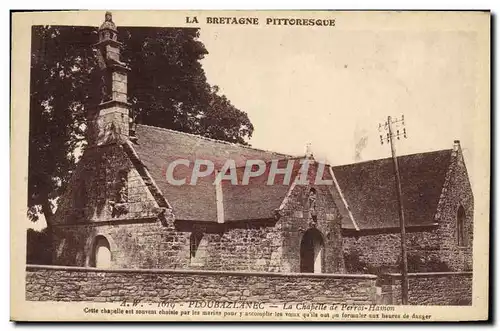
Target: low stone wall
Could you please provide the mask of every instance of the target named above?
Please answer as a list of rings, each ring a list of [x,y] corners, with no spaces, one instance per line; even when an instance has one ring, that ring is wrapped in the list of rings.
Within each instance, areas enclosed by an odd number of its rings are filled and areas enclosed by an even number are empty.
[[[411,305],[472,305],[472,272],[434,272],[432,273],[412,273],[408,274],[409,284],[408,303]],[[387,274],[380,277],[379,284],[382,289],[382,303],[387,304],[401,304],[401,274]]]
[[[26,299],[32,301],[75,301],[114,302],[127,299],[140,298],[145,301],[154,302],[165,300],[181,302],[203,300],[232,301],[297,302],[338,303],[363,304],[375,304],[377,300],[376,282],[377,276],[371,275],[259,273],[171,270],[149,269],[102,269],[75,267],[28,265],[26,269]]]

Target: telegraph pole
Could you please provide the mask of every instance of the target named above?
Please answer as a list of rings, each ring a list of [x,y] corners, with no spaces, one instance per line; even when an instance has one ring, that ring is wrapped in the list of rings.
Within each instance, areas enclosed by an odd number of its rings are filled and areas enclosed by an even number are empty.
[[[402,199],[402,193],[400,176],[395,144],[395,138],[399,140],[401,137],[406,138],[406,130],[404,127],[404,115],[402,115],[401,119],[394,119],[393,121],[389,115],[387,121],[383,126],[379,123],[379,132],[383,127],[387,132],[386,138],[388,143],[390,143],[396,181],[396,185],[398,202],[398,207],[400,224],[401,246],[401,256],[402,294],[401,292],[402,305],[408,305],[408,271],[407,258],[406,235],[403,200]],[[398,128],[395,133],[394,131],[393,124],[403,128],[401,132]],[[383,135],[380,134],[381,144],[385,143]]]

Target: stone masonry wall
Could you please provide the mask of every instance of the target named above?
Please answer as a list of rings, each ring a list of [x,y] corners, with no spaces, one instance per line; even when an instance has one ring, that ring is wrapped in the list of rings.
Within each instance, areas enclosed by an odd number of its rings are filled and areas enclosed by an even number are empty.
[[[132,298],[141,298],[147,302],[156,302],[163,300],[181,302],[202,300],[233,301],[296,302],[376,304],[376,276],[371,275],[311,274],[252,273],[195,271],[153,270],[102,270],[90,268],[81,268],[46,266],[27,266],[26,268],[26,299],[30,301],[77,301],[114,302]]]
[[[442,191],[442,198],[436,216],[436,221],[440,224],[439,228],[440,246],[440,255],[443,261],[446,261],[451,270],[455,271],[472,270],[472,254],[473,232],[474,204],[472,192],[463,156],[459,147],[458,151],[454,151],[452,156],[454,159],[453,164],[448,174],[449,180]],[[464,226],[465,240],[464,245],[458,245],[457,214],[460,205],[465,209],[465,222]]]
[[[87,150],[78,165],[74,176],[58,207],[51,233],[53,245],[52,249],[53,263],[57,265],[90,266],[93,253],[93,245],[98,235],[106,238],[109,243],[112,254],[112,267],[149,268],[158,267],[159,239],[164,230],[159,220],[161,209],[141,176],[130,160],[122,145],[113,144],[102,147],[92,147]]]
[[[223,233],[217,234],[208,234],[207,257],[206,264],[202,267],[205,269],[216,270],[253,271],[282,272],[281,263],[281,254],[282,236],[279,223],[272,226],[254,226],[249,222],[243,227],[239,227],[230,229]]]
[[[310,186],[296,186],[289,197],[279,220],[253,220],[215,224],[195,222],[189,225],[182,221],[176,222],[170,212],[151,188],[142,168],[126,145],[112,144],[106,146],[92,147],[87,150],[78,165],[72,180],[59,205],[51,235],[53,239],[53,264],[71,266],[91,266],[97,237],[104,237],[110,245],[112,268],[152,268],[284,272],[300,272],[300,250],[302,237],[310,229],[317,229],[321,234],[324,245],[322,271],[328,273],[343,271],[343,257],[341,252],[340,217],[330,192],[326,187],[316,186],[317,196],[315,205],[316,219],[312,219],[308,198]],[[192,244],[192,236],[198,234],[195,250]]]
[[[163,223],[155,219],[79,225],[55,226],[52,232],[55,239],[54,251],[56,258],[53,264],[69,266],[92,266],[91,259],[96,238],[103,237],[110,243],[111,259],[111,268],[145,268],[223,270],[246,271],[261,271],[276,272],[281,271],[280,256],[281,234],[274,226],[264,226],[249,228],[230,228],[213,233],[202,233],[202,239],[195,256],[191,256],[190,238],[192,230],[177,228],[173,221],[169,220]]]
[[[409,284],[408,303],[411,305],[472,305],[472,272],[445,272],[441,273],[437,273],[422,273],[418,274],[412,273],[409,274]],[[385,299],[384,304],[401,304],[401,278],[399,274],[389,274],[382,277],[380,283],[382,290],[382,295]]]
[[[456,147],[452,154],[451,165],[447,173],[445,182],[435,216],[434,222],[438,224],[436,228],[430,228],[420,231],[407,231],[408,263],[409,271],[421,272],[430,271],[467,271],[472,270],[472,251],[474,207],[472,191],[460,146]],[[396,230],[391,233],[373,233],[367,232],[356,235],[350,234],[343,236],[343,245],[344,257],[347,261],[348,272],[369,272],[373,273],[388,272],[395,272],[400,260],[400,236]],[[458,244],[457,215],[460,205],[465,209],[465,222],[464,226],[465,242],[462,246]],[[351,268],[353,259],[359,261],[359,268]]]
[[[343,238],[343,249],[347,272],[370,272],[374,273],[393,272],[397,270],[400,261],[401,251],[401,242],[399,233],[376,233],[356,236],[352,235],[345,235]],[[418,272],[427,271],[437,271],[444,266],[439,263],[439,240],[436,229],[427,231],[407,232],[407,244],[408,266],[410,271]]]
[[[181,225],[169,224],[160,236],[159,241],[159,267],[168,269],[173,268],[178,268],[194,270],[200,269],[205,270],[256,271],[276,272],[281,271],[280,257],[281,235],[278,224],[261,224],[248,222],[244,224],[214,224],[189,226],[185,227]],[[191,240],[191,235],[199,234],[199,243],[192,253]]]
[[[317,190],[316,205],[316,220],[314,220],[309,209],[308,200],[308,194],[312,186],[306,185],[297,185],[292,191],[288,198],[280,220],[283,236],[282,259],[283,272],[300,272],[300,254],[301,242],[306,232],[311,229],[316,229],[321,233],[324,245],[324,251],[322,265],[322,271],[328,273],[340,273],[344,271],[344,264],[342,252],[341,216],[331,194],[328,187],[319,185],[313,187]]]
[[[190,238],[194,228],[180,228],[168,215],[160,216],[161,209],[148,188],[144,180],[122,145],[111,144],[107,146],[89,148],[80,161],[67,191],[61,199],[52,231],[53,245],[53,264],[71,266],[91,266],[94,243],[98,236],[104,237],[110,244],[112,268],[143,268],[192,269],[258,271],[280,271],[282,237],[275,223],[260,225],[250,222],[246,225],[225,224],[209,231],[201,229],[203,237],[199,252],[195,257],[191,255]],[[124,191],[127,203],[117,203]],[[125,174],[125,187],[121,192],[122,178]]]
[[[131,162],[122,145],[115,144],[99,147],[89,147],[82,157],[64,195],[60,199],[57,211],[54,218],[54,225],[85,224],[103,222],[129,220],[157,217],[160,211],[158,204],[151,194],[146,184]]]
[[[54,254],[55,258],[52,264],[70,266],[91,266],[91,259],[94,252],[94,241],[100,236],[104,237],[110,245],[111,257],[111,268],[156,268],[161,267],[160,262],[160,240],[163,228],[160,223],[153,220],[153,222],[148,222],[109,224],[100,224],[98,227],[92,224],[86,225],[60,226],[53,228],[54,248]]]

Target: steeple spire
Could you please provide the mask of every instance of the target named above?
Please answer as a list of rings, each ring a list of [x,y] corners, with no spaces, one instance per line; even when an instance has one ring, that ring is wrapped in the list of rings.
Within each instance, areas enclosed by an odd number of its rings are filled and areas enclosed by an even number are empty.
[[[115,23],[112,20],[112,13],[108,11],[105,15],[105,20],[102,24],[99,29],[99,42],[109,39],[116,41],[117,41],[117,37],[118,33]]]
[[[111,12],[106,12],[104,21],[98,29],[99,42],[94,45],[98,61],[99,67],[101,69],[100,90],[101,103],[98,106],[98,110],[93,119],[93,130],[90,130],[90,142],[99,145],[116,142],[129,137],[129,113],[130,105],[127,100],[127,74],[130,69],[120,59],[120,49],[122,45],[118,40],[118,31],[113,21]]]

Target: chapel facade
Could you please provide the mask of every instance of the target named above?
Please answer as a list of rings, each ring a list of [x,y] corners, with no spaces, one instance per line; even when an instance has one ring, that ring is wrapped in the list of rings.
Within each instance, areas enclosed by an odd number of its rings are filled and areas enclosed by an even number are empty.
[[[323,166],[308,155],[297,157],[238,145],[194,135],[146,125],[131,125],[130,110],[127,93],[127,73],[131,70],[120,59],[120,44],[116,27],[109,12],[99,31],[99,42],[95,45],[102,77],[101,88],[102,101],[89,115],[88,145],[77,166],[66,192],[61,197],[52,228],[53,248],[53,264],[102,268],[148,268],[270,272],[342,273],[367,271],[371,267],[398,264],[399,248],[397,238],[397,205],[394,201],[395,188],[387,172],[387,161],[381,160],[341,167]],[[472,194],[460,147],[457,143],[454,149],[416,156],[401,157],[403,186],[409,213],[410,251],[417,252],[431,262],[442,261],[452,270],[465,270],[471,266],[473,214]],[[248,160],[262,160],[266,165],[266,172],[249,179],[248,185],[234,185],[228,181],[215,182],[216,173],[198,179],[196,185],[172,185],[165,178],[166,166],[180,158],[190,161],[188,166],[176,167],[175,177],[190,179],[196,159],[205,158],[213,162],[217,171],[229,160],[233,160],[240,180]],[[276,176],[276,185],[266,185],[271,167],[285,168],[291,163],[292,180],[287,184],[282,173]],[[305,181],[298,183],[295,179],[300,175],[302,162],[310,162]],[[318,172],[323,180],[334,184],[317,184]],[[375,178],[389,178],[383,186]],[[433,161],[439,159],[438,169]]]

